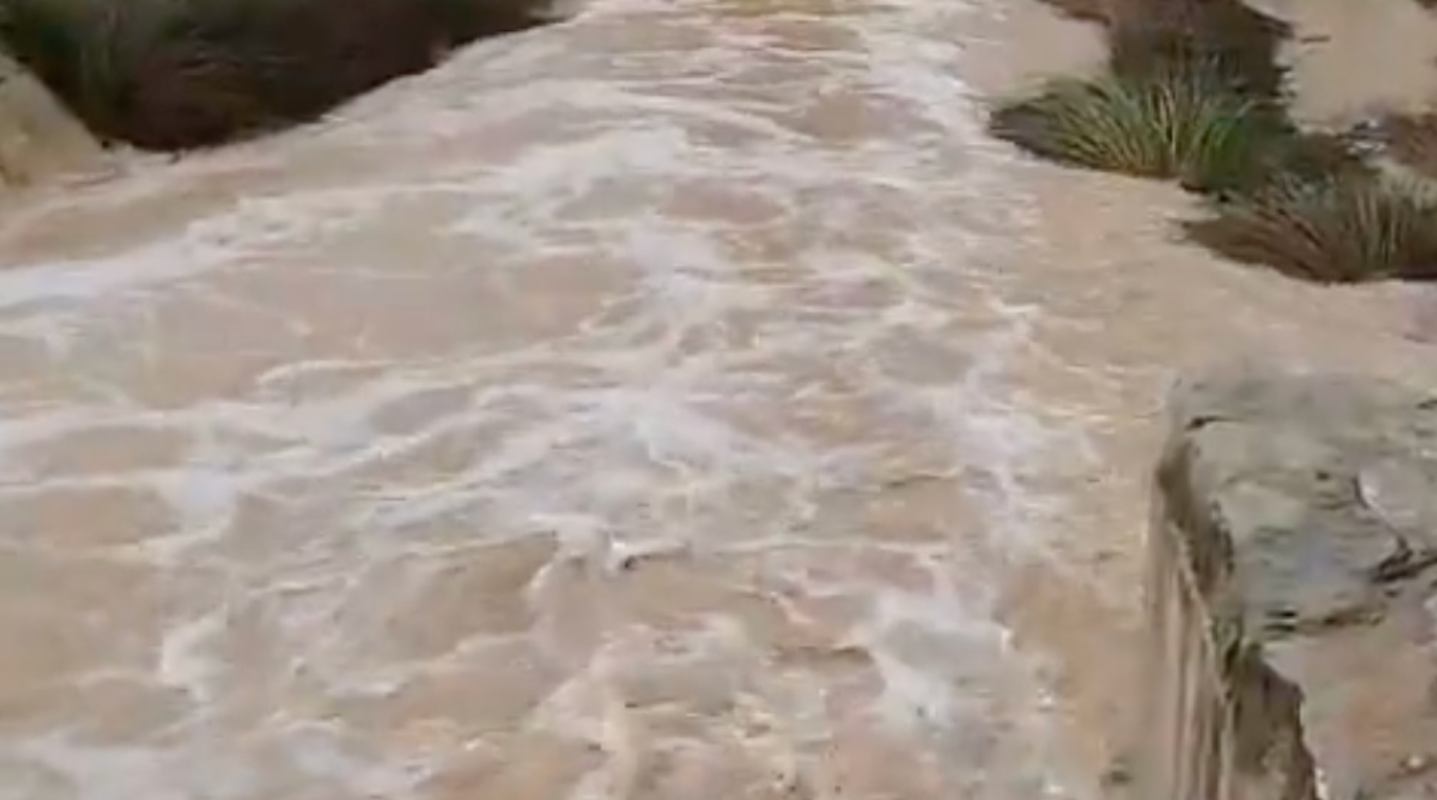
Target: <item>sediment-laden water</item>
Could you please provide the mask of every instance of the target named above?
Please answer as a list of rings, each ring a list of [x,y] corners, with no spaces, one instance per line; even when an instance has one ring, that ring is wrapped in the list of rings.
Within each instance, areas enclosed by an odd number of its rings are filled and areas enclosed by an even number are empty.
[[[805,2],[597,0],[573,21],[468,48],[436,71],[389,85],[315,126],[174,162],[134,158],[113,181],[38,191],[7,207],[0,240],[0,798],[335,800],[342,798],[871,798],[1092,798],[1132,734],[1146,485],[1164,388],[1178,369],[1258,351],[1296,362],[1421,373],[1437,364],[1408,321],[1413,300],[1399,288],[1321,290],[1220,262],[1176,241],[1169,222],[1186,204],[1171,188],[1035,165],[983,134],[985,100],[1049,70],[1089,65],[1101,50],[1095,32],[1031,6],[998,0]]]

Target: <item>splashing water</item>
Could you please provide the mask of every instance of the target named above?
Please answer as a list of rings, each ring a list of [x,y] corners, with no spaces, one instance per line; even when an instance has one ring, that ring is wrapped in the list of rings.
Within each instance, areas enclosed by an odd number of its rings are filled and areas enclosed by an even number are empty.
[[[1111,236],[1168,196],[1148,188],[1121,211],[1102,211],[1128,183],[1034,168],[982,135],[982,101],[965,79],[1006,44],[980,36],[1006,18],[998,3],[602,0],[568,23],[476,45],[435,71],[384,88],[312,127],[163,165],[137,159],[121,180],[35,199],[0,227],[0,638],[0,797],[105,800],[411,798],[1089,798],[1103,764],[1085,763],[1063,733],[1083,713],[1060,695],[1064,639],[1025,621],[1049,594],[1027,593],[1033,565],[1134,540],[1144,437],[1108,440],[1107,423],[1148,407],[1168,356],[1147,305],[1123,323],[1089,291],[1100,278],[1153,293],[1166,283],[1120,266],[1082,275],[1072,268],[1181,252],[1149,229],[1130,253]],[[1277,304],[1274,284],[1233,276],[1215,290],[1172,288],[1170,296],[1229,318],[1232,285]],[[1102,491],[1077,474],[1109,463],[1132,479]],[[1053,214],[1076,191],[1100,207]],[[1111,347],[1103,322],[1139,327]],[[1097,512],[1074,500],[1079,483],[1099,498]]]

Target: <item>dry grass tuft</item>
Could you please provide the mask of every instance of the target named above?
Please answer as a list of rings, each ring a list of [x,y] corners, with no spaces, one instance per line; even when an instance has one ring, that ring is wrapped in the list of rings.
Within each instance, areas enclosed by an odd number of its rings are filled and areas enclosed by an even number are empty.
[[[992,128],[996,134],[1042,156],[1075,165],[1145,177],[1178,179],[1186,186],[1205,191],[1236,190],[1261,173],[1265,142],[1273,130],[1254,101],[1227,90],[1206,71],[1176,71],[1141,77],[1111,76],[1093,81],[1062,81],[1052,84],[1042,95],[1007,105],[992,115]]]
[[[1392,278],[1437,279],[1437,197],[1420,185],[1352,174],[1320,182],[1282,181],[1259,194],[1220,206],[1212,218],[1187,225],[1194,239],[1220,253],[1243,262],[1269,265],[1287,275],[1325,283],[1352,282]]]

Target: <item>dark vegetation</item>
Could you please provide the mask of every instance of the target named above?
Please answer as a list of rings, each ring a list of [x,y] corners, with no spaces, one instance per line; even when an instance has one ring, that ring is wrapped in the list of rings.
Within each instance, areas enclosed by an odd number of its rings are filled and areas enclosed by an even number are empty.
[[[1276,50],[1290,32],[1284,24],[1247,7],[1239,0],[1048,0],[1073,16],[1106,24],[1110,55],[1108,75],[1089,81],[1056,80],[1038,95],[1006,104],[995,111],[990,122],[995,133],[1038,155],[1074,165],[1146,177],[1172,179],[1211,198],[1209,217],[1185,226],[1195,240],[1230,258],[1268,265],[1292,276],[1326,283],[1389,278],[1437,279],[1437,201],[1415,181],[1394,181],[1356,155],[1345,136],[1300,131],[1287,114]],[[1437,118],[1393,118],[1384,126],[1393,151],[1410,163],[1425,162],[1437,176]]]
[[[452,47],[482,36],[517,30],[541,22],[535,0],[0,0],[0,44],[47,83],[99,137],[152,149],[176,149],[215,144],[250,133],[316,117],[343,100],[396,76],[428,69]]]
[[[1379,134],[1389,152],[1399,161],[1425,177],[1437,179],[1437,114],[1429,113],[1413,115],[1391,115],[1382,121]]]
[[[1236,260],[1273,265],[1289,274],[1329,282],[1348,282],[1395,277],[1437,279],[1437,199],[1417,187],[1362,178],[1316,181],[1282,180],[1220,208],[1215,217],[1187,224],[1188,232],[1198,241]]]
[[[1260,140],[1269,134],[1265,120],[1253,111],[1251,100],[1215,87],[1216,76],[1206,69],[1173,73],[1114,75],[1091,81],[1059,81],[1037,97],[998,110],[992,124],[1003,136],[1038,154],[1075,165],[1145,177],[1177,179],[1196,190],[1219,191],[1235,189],[1252,180],[1264,169]]]

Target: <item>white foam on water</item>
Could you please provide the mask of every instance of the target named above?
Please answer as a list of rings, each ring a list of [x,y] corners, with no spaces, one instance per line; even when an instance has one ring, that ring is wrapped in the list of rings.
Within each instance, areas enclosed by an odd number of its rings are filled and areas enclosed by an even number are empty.
[[[141,541],[77,552],[57,582],[133,580],[134,597],[113,610],[134,640],[49,674],[23,673],[36,692],[65,676],[124,666],[151,670],[155,690],[180,693],[165,721],[107,742],[44,720],[0,729],[0,749],[61,775],[84,798],[485,797],[535,780],[534,797],[635,798],[780,785],[835,798],[828,774],[856,768],[869,796],[1006,798],[1062,788],[1064,766],[1046,761],[1050,720],[1030,656],[1015,649],[993,606],[1006,568],[1043,548],[1052,508],[1023,484],[1024,469],[1055,442],[1004,371],[1036,311],[1004,299],[1031,224],[1005,154],[983,136],[981,111],[956,68],[968,6],[922,0],[833,7],[795,1],[759,11],[731,3],[604,0],[566,24],[472,47],[439,69],[380,90],[311,128],[164,166],[74,199],[80,205],[133,190],[151,199],[251,172],[251,195],[196,211],[167,235],[96,258],[55,258],[0,271],[0,332],[37,349],[38,361],[0,367],[0,386],[24,398],[0,424],[0,504],[122,490],[117,520],[136,518]],[[114,427],[133,438],[102,459],[84,437]],[[939,481],[954,498],[905,499],[913,481]],[[862,765],[862,754],[885,746],[912,760]],[[555,740],[574,751],[544,762]],[[464,769],[486,752],[497,764]]]

